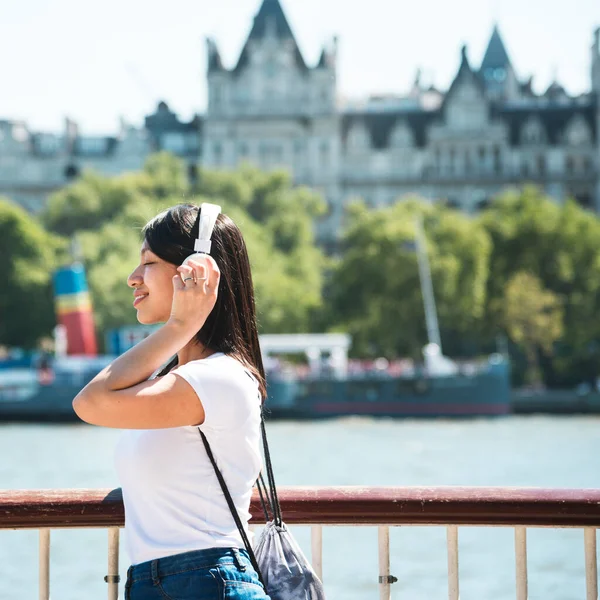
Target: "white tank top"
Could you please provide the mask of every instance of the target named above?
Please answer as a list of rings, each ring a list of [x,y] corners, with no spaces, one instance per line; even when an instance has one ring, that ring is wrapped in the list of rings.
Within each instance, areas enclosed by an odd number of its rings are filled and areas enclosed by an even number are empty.
[[[244,547],[240,536],[205,449],[197,427],[185,426],[176,428],[124,431],[116,447],[115,462],[122,488],[125,511],[125,536],[131,563],[135,564],[183,552],[214,547]],[[201,427],[208,440],[219,468],[227,484],[241,520],[247,529],[252,488],[262,467],[260,444],[260,399],[257,383],[238,361],[220,352],[207,358],[189,362],[172,371],[190,384],[201,400],[205,413],[205,421]]]

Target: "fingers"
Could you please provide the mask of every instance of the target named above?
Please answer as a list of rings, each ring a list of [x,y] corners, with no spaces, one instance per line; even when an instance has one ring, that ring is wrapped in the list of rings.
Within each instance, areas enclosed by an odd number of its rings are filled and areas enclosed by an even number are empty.
[[[216,289],[218,286],[218,282],[220,277],[220,273],[217,265],[213,258],[207,255],[206,260],[201,262],[197,260],[188,260],[186,264],[177,269],[182,271],[189,267],[189,271],[191,275],[185,275],[185,277],[192,276],[200,284],[201,282],[206,285],[207,289]]]
[[[184,289],[185,287],[180,274],[176,274],[172,279],[175,292],[176,291]]]
[[[182,265],[177,268],[177,270],[180,274],[180,278],[184,284],[192,282],[197,278],[194,268],[190,260],[190,262]]]

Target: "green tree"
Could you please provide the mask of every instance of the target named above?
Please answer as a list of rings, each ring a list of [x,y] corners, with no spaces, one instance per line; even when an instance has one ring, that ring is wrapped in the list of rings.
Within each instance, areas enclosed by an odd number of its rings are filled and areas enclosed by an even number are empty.
[[[559,296],[563,302],[564,316],[564,332],[557,344],[554,356],[542,363],[545,381],[554,385],[571,385],[583,379],[594,379],[600,372],[600,321],[596,318],[600,308],[600,221],[596,215],[581,208],[573,200],[560,205],[532,186],[521,190],[504,193],[481,215],[481,221],[493,242],[488,283],[488,300],[485,323],[489,338],[502,329],[504,290],[514,274],[524,271],[538,277],[543,287]]]
[[[126,173],[112,178],[88,170],[74,182],[52,195],[42,215],[43,222],[50,231],[68,237],[79,231],[94,231],[100,229],[104,223],[118,220],[124,216],[151,217],[161,208],[173,203],[182,202],[189,196],[189,192],[184,163],[171,155],[165,152],[149,156],[142,171],[134,173]]]
[[[539,351],[551,354],[555,343],[559,340],[563,333],[563,310],[560,300],[556,294],[544,288],[538,277],[526,272],[517,272],[508,282],[505,290],[503,306],[503,318],[506,329],[511,339],[523,348],[528,362],[528,382],[534,384],[539,384],[542,380],[539,364]]]
[[[167,207],[184,202],[199,204],[205,201],[217,203],[240,227],[246,240],[253,268],[260,328],[264,332],[296,332],[309,331],[322,304],[323,254],[314,245],[313,220],[324,211],[324,204],[319,195],[305,188],[294,187],[286,172],[264,173],[247,165],[236,171],[200,171],[196,184],[191,188],[187,181],[185,163],[167,153],[161,153],[148,158],[143,171],[110,177],[89,173],[52,198],[43,217],[48,228],[65,236],[80,239],[89,280],[96,322],[101,336],[107,329],[135,322],[135,312],[131,307],[131,293],[126,284],[127,276],[139,261],[140,230],[147,221]]]
[[[331,277],[331,321],[336,329],[347,330],[353,337],[353,352],[359,355],[382,355],[393,357],[419,354],[427,339],[417,260],[414,248],[416,216],[423,216],[435,295],[443,340],[456,335],[468,336],[477,328],[484,312],[486,284],[490,244],[486,233],[477,222],[464,215],[443,207],[413,200],[400,202],[386,208],[370,210],[362,203],[355,204],[348,214],[348,226],[344,234],[342,256]]]
[[[2,283],[0,294],[0,344],[28,348],[33,348],[41,337],[50,335],[55,324],[55,316],[52,289],[52,273],[57,264],[57,254],[63,247],[58,239],[45,231],[34,217],[28,214],[21,208],[5,199],[0,199],[0,254],[3,258],[0,267],[0,279]]]
[[[239,225],[244,233],[253,267],[260,329],[265,333],[310,331],[315,325],[315,316],[322,307],[323,272],[325,263],[324,255],[314,244],[314,220],[324,213],[325,204],[319,195],[305,187],[294,187],[288,173],[284,171],[265,173],[247,164],[235,171],[200,171],[194,192],[202,198],[222,204],[223,208]]]

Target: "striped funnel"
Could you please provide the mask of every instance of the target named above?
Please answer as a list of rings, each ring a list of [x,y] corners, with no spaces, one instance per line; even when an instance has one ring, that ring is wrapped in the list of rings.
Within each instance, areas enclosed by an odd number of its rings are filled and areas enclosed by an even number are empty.
[[[54,273],[54,286],[55,308],[57,322],[65,327],[67,335],[67,355],[86,355],[93,356],[97,355],[97,347],[92,308],[84,268],[81,263],[75,263],[59,269]]]

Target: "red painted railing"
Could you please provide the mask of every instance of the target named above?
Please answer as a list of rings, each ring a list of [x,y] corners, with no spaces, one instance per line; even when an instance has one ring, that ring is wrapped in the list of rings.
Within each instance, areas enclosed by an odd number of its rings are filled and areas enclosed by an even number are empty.
[[[378,527],[380,600],[391,600],[391,585],[397,579],[390,574],[389,527],[395,525],[445,525],[447,530],[448,576],[448,596],[450,600],[459,600],[458,525],[509,526],[514,528],[515,540],[516,600],[526,600],[528,596],[527,551],[527,527],[574,527],[583,529],[587,600],[598,600],[598,587],[596,531],[600,526],[600,489],[455,488],[374,488],[352,487],[301,488],[285,487],[279,489],[284,520],[290,525],[311,525],[311,544],[313,565],[318,575],[322,577],[322,525],[374,525]],[[108,527],[108,599],[116,600],[118,596],[118,582],[119,528],[125,523],[121,491],[117,490],[32,490],[0,491],[0,529],[40,529],[39,599],[48,600],[50,596],[50,530],[60,528]],[[251,504],[252,524],[265,522],[257,495]]]
[[[352,525],[357,524],[385,525],[426,524],[600,527],[600,489],[478,488],[398,488],[388,487],[374,488],[352,487],[281,487],[279,492],[284,518],[288,524]],[[124,514],[120,489],[110,490],[34,490],[0,491],[0,528],[110,527],[124,525]],[[254,523],[264,522],[258,496],[254,496],[251,507]]]

